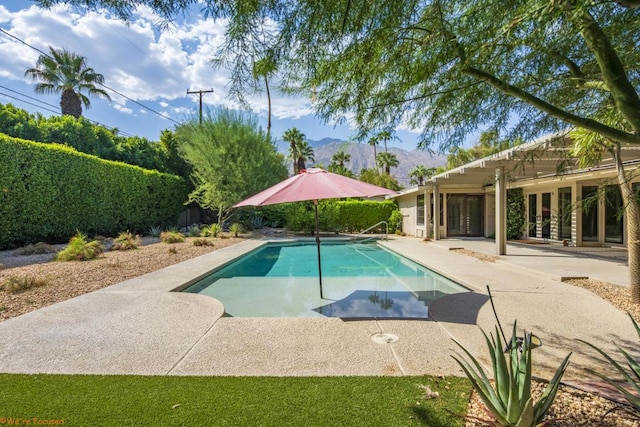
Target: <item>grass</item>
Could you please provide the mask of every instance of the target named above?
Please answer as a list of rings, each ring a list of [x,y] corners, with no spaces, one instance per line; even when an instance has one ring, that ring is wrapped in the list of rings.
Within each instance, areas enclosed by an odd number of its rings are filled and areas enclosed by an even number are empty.
[[[450,427],[463,425],[463,419],[455,414],[464,414],[471,388],[467,379],[452,377],[441,378],[427,377],[206,377],[41,375],[0,374],[0,418],[24,420],[63,420],[64,425],[120,426],[139,425],[295,426],[309,425],[320,426],[357,426],[374,425]],[[428,386],[441,397],[426,399],[422,386]]]

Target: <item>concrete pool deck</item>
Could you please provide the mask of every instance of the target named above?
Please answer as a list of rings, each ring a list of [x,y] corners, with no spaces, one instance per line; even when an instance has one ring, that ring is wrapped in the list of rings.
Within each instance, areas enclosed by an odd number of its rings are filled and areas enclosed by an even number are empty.
[[[555,280],[561,276],[585,276],[624,283],[627,266],[615,258],[593,257],[564,252],[562,257],[550,254],[548,250],[509,244],[508,255],[493,263],[452,251],[449,247],[461,247],[480,252],[493,253],[493,243],[483,240],[446,240],[427,243],[415,238],[397,237],[381,244],[470,287],[474,292],[444,296],[429,307],[435,321],[373,320],[344,321],[337,318],[223,318],[223,305],[207,296],[169,291],[265,243],[258,240],[249,240],[173,266],[7,320],[0,323],[0,373],[19,373],[181,375],[240,375],[303,376],[365,375],[462,375],[451,355],[455,348],[453,337],[488,364],[484,340],[478,326],[488,332],[493,331],[495,320],[487,295],[486,284],[490,286],[498,315],[507,335],[517,318],[519,330],[532,331],[542,339],[543,346],[534,351],[535,374],[548,379],[568,352],[574,351],[565,379],[577,379],[585,376],[584,366],[592,366],[604,372],[609,366],[599,364],[587,347],[574,340],[580,337],[615,355],[614,341],[629,350],[637,347],[638,338],[627,315],[586,290]],[[397,342],[379,344],[371,338],[379,332],[398,336]]]

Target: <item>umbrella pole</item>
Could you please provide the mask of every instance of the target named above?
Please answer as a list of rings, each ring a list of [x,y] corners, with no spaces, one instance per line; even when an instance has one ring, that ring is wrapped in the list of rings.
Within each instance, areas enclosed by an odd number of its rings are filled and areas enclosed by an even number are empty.
[[[318,263],[319,279],[320,291],[320,295],[321,299],[325,299],[323,297],[322,278],[321,259],[320,246],[319,229],[318,206],[318,200],[314,200],[315,214],[315,228],[317,251]]]

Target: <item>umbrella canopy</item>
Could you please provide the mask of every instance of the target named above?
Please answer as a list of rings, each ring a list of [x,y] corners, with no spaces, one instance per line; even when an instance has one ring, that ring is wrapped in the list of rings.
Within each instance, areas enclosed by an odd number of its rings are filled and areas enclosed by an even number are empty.
[[[252,206],[258,206],[292,202],[338,198],[355,197],[367,198],[397,193],[395,191],[363,182],[317,168],[309,168],[245,200],[238,203],[233,207]]]
[[[233,206],[234,207],[257,206],[313,200],[315,208],[316,236],[320,290],[320,296],[323,297],[322,290],[322,276],[319,232],[318,209],[318,200],[327,199],[353,197],[367,198],[397,193],[395,191],[363,182],[317,168],[311,168],[302,171],[298,174],[283,181]]]

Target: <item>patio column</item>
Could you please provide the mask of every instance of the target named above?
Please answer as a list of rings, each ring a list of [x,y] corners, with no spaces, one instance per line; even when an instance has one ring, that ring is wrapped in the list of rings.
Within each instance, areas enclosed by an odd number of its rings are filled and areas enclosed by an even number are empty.
[[[440,200],[439,185],[437,184],[433,186],[434,207],[433,230],[433,240],[439,240],[440,218],[440,211],[441,209],[440,204]]]
[[[507,208],[506,185],[506,181],[504,171],[504,167],[497,167],[495,170],[495,233],[496,251],[497,255],[506,255],[506,220]]]

